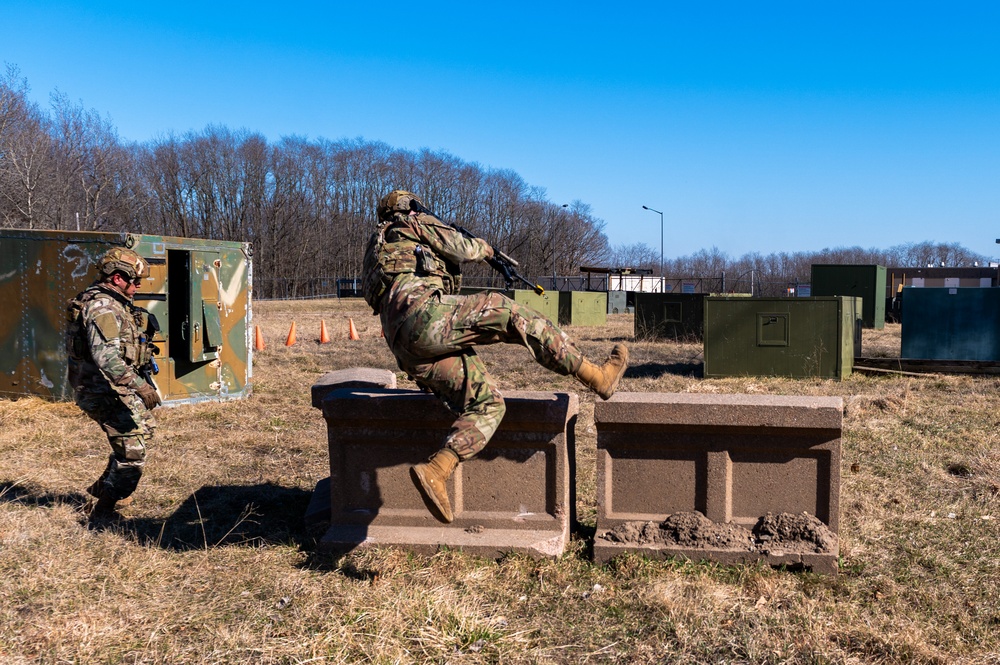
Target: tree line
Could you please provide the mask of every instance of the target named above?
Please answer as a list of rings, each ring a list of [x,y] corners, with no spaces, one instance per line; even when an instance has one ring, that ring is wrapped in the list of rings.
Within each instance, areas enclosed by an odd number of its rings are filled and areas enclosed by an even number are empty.
[[[512,170],[481,167],[441,151],[396,149],[380,141],[308,139],[293,136],[270,142],[258,132],[213,126],[179,136],[167,135],[142,143],[122,141],[110,120],[59,93],[52,93],[48,110],[31,101],[28,81],[10,64],[0,78],[0,228],[114,231],[249,242],[254,246],[254,287],[257,297],[293,297],[333,292],[336,279],[359,278],[365,243],[375,223],[375,204],[389,190],[400,188],[416,192],[444,220],[457,221],[520,261],[522,274],[536,277],[579,274],[580,266],[628,267],[658,271],[660,255],[646,244],[610,246],[603,221],[593,215],[590,206],[579,200],[564,204],[548,200],[545,189],[530,185]],[[665,262],[665,276],[679,278],[756,273],[759,284],[786,282],[790,276],[807,280],[811,262],[876,263],[884,265],[969,264],[986,260],[957,246],[925,243],[884,250],[840,249],[809,253],[760,255],[756,253],[733,259],[714,248]],[[498,277],[483,265],[467,270],[467,284],[499,285]]]

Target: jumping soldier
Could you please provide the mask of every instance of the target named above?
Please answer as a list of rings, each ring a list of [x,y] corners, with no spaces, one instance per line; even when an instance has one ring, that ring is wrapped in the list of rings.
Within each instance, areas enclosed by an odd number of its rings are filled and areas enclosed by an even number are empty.
[[[409,191],[395,190],[384,197],[377,206],[379,224],[367,246],[364,262],[363,285],[365,299],[380,318],[387,343],[402,370],[444,402],[457,417],[442,446],[427,462],[415,465],[410,471],[416,486],[439,511],[438,519],[451,523],[454,517],[445,485],[460,461],[469,460],[483,449],[498,428],[506,407],[496,384],[473,347],[498,343],[524,345],[539,364],[560,375],[573,375],[604,399],[610,399],[627,367],[628,351],[624,344],[615,344],[608,359],[599,366],[585,359],[572,340],[543,315],[494,291],[460,297],[461,262],[492,260],[495,251],[485,240],[467,237],[429,212],[419,199]]]
[[[116,504],[127,505],[141,478],[146,456],[146,447],[154,432],[155,422],[151,410],[162,402],[156,389],[141,376],[143,368],[150,364],[155,350],[151,343],[156,326],[155,317],[132,303],[141,279],[148,274],[147,262],[131,249],[116,247],[106,252],[96,263],[99,274],[97,281],[70,301],[68,307],[67,351],[69,358],[69,379],[75,390],[75,403],[104,429],[112,450],[105,471],[86,491],[97,499],[91,510],[90,520],[98,520],[116,517]]]

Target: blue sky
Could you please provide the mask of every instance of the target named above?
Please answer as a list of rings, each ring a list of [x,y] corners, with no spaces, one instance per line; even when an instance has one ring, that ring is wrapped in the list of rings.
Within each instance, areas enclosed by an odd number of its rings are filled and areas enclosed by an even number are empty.
[[[611,244],[644,242],[659,251],[660,217],[642,206],[664,211],[665,257],[681,256],[714,246],[735,258],[747,252],[806,251],[840,246],[887,247],[907,242],[954,242],[992,258],[1000,252],[1000,110],[1000,3],[855,2],[454,3],[58,2],[16,0],[4,8],[0,61],[18,66],[42,105],[55,89],[110,117],[123,139],[140,141],[215,124],[258,131],[274,142],[286,135],[377,140],[399,148],[440,150],[487,167],[512,169],[558,204],[581,200],[603,221]]]

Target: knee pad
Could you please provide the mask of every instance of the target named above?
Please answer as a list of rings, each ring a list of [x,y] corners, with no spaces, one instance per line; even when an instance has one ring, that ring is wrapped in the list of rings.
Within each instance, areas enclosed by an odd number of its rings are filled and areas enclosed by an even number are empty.
[[[104,480],[104,487],[114,500],[118,501],[128,497],[135,491],[143,473],[144,461],[122,461],[116,458],[112,463],[107,476]]]

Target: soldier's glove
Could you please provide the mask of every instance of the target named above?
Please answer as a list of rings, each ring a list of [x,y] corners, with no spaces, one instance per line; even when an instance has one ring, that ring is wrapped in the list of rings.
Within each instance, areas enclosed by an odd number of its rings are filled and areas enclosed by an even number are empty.
[[[162,403],[162,400],[154,388],[148,383],[144,383],[141,387],[136,390],[137,394],[141,399],[147,409],[151,410]]]

